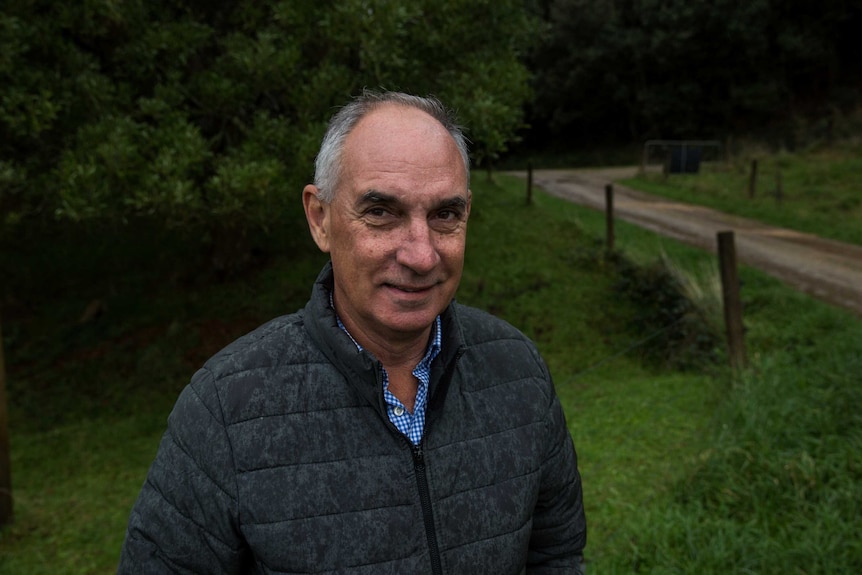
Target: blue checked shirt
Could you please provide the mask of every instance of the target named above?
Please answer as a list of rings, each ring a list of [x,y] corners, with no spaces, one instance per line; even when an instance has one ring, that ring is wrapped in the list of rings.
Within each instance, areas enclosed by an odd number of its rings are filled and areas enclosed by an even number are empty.
[[[426,405],[430,378],[431,364],[441,350],[441,319],[438,315],[434,324],[434,333],[425,355],[412,372],[419,382],[412,415],[407,409],[402,402],[389,391],[389,383],[387,371],[383,368],[383,385],[384,397],[387,407],[387,413],[390,420],[400,432],[407,436],[413,445],[418,445],[421,441],[424,429]],[[351,339],[358,349],[362,351],[362,347],[348,331],[336,313],[338,325]],[[334,309],[331,292],[330,294],[330,305]]]

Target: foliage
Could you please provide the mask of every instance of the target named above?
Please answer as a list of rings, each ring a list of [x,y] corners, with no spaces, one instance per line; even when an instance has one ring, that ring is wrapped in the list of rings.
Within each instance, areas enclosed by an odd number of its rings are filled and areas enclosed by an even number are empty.
[[[726,375],[705,383],[695,372],[679,376],[684,383],[676,387],[667,379],[656,377],[653,385],[640,391],[617,364],[596,380],[596,386],[580,386],[572,395],[581,444],[580,453],[589,495],[602,501],[591,513],[591,536],[588,548],[589,570],[604,573],[714,574],[732,572],[834,574],[857,573],[862,565],[862,547],[858,542],[862,493],[857,453],[862,442],[858,409],[862,324],[857,317],[806,296],[757,271],[744,267],[739,269],[745,308],[746,343],[752,367],[736,380]],[[620,221],[616,228],[616,246],[648,266],[659,255],[683,268],[697,271],[707,264],[717,269],[715,255],[683,245]],[[659,455],[662,465],[638,474],[649,459],[626,452],[630,444],[653,449],[651,438],[671,439],[668,433],[685,425],[672,417],[679,411],[701,419],[709,388],[723,395],[717,406],[711,404],[712,423],[705,428],[702,419]],[[596,233],[604,232],[604,214],[585,209],[577,219],[579,228]],[[620,482],[625,470],[632,471],[630,486]],[[646,438],[643,444],[629,441],[640,434]],[[816,170],[828,171],[826,162]]]
[[[722,138],[728,134],[769,133],[777,141],[795,144],[789,120],[798,114],[824,120],[829,132],[838,125],[839,114],[860,107],[860,88],[857,63],[862,55],[855,37],[862,19],[862,8],[854,3],[759,0],[750,2],[718,1],[713,2],[602,0],[556,0],[548,14],[546,38],[532,59],[537,99],[532,119],[536,125],[548,124],[553,133],[593,143],[596,138],[627,141],[650,138]]]
[[[526,71],[519,58],[536,32],[529,15],[518,1],[394,2],[387,0],[324,0],[312,3],[276,1],[212,4],[191,0],[62,3],[55,0],[9,0],[0,10],[0,209],[4,232],[33,219],[57,216],[79,222],[121,222],[137,216],[152,216],[173,227],[203,226],[223,234],[253,226],[268,228],[283,211],[296,210],[295,196],[310,177],[313,157],[331,111],[366,86],[435,94],[460,112],[460,120],[469,126],[476,161],[483,162],[503,151],[521,124],[521,105],[528,96]]]

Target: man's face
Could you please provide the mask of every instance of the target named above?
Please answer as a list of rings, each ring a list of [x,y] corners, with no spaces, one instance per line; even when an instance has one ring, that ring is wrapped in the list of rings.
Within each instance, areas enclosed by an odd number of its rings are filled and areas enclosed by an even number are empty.
[[[454,140],[440,123],[420,110],[392,104],[384,106],[366,115],[347,137],[342,160],[343,171],[333,200],[329,205],[316,201],[314,185],[304,191],[304,202],[312,233],[319,247],[331,256],[335,280],[334,299],[339,316],[357,341],[386,346],[425,335],[436,317],[451,301],[459,283],[462,271],[470,200],[466,171]]]

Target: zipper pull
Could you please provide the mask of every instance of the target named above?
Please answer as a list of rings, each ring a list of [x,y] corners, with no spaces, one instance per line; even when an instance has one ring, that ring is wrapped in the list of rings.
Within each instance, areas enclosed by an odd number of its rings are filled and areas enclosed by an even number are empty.
[[[414,446],[412,449],[414,464],[417,470],[424,470],[424,452],[420,446]]]

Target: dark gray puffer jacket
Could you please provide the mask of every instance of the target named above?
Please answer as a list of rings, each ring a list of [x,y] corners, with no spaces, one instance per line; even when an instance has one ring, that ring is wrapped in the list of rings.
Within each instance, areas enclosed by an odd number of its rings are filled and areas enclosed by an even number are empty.
[[[300,312],[273,320],[225,348],[204,364],[178,399],[157,455],[131,515],[118,572],[123,573],[459,574],[580,573],[586,530],[575,452],[547,368],[532,343],[511,326],[483,312],[453,303],[442,316],[443,348],[433,363],[425,432],[421,447],[415,447],[390,423],[384,407],[380,365],[370,354],[359,351],[337,324],[327,296],[333,282],[329,265],[317,280],[310,303]]]

